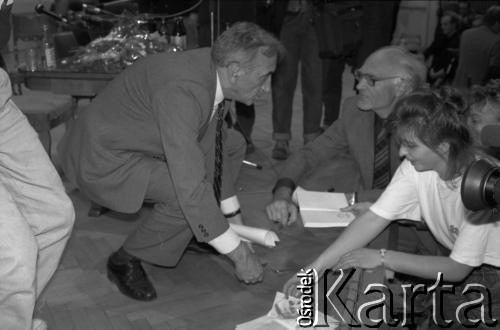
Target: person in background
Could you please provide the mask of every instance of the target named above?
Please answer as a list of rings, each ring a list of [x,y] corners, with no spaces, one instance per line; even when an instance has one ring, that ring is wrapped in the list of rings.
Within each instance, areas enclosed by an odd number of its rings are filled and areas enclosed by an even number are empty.
[[[287,56],[273,77],[272,93],[273,103],[273,138],[276,142],[272,151],[272,158],[279,160],[286,160],[290,154],[289,145],[291,138],[291,126],[293,98],[297,83],[299,68],[300,64],[303,114],[302,122],[303,130],[303,139],[304,145],[313,140],[321,134],[322,96],[322,68],[319,56],[318,42],[313,23],[314,8],[311,0],[287,0],[285,14],[279,35],[287,51]]]
[[[460,39],[460,17],[454,12],[448,11],[443,14],[440,20],[440,33],[437,33],[433,42],[424,52],[425,59],[429,63],[428,80],[432,87],[438,87],[447,84],[451,84],[458,64],[458,54]]]
[[[483,25],[469,29],[463,32],[460,41],[459,58],[458,67],[453,82],[453,86],[459,88],[467,88],[477,84],[481,85],[485,83],[490,79],[500,77],[500,6],[492,6],[487,11],[483,20]]]
[[[481,134],[482,129],[487,125],[500,125],[500,80],[496,79],[490,81],[484,86],[475,85],[471,88],[470,95],[470,111],[468,120],[474,140],[479,147],[484,148],[485,152],[494,157],[500,160],[500,149],[489,146],[482,145]]]
[[[7,46],[8,42],[10,38],[11,30],[11,12],[13,5],[13,0],[0,0],[0,52]],[[6,70],[6,64],[1,54],[0,55],[0,68]]]
[[[297,183],[306,189],[325,191],[333,187],[338,192],[357,192],[360,202],[374,202],[386,186],[399,163],[396,144],[393,137],[387,129],[386,120],[392,112],[396,102],[424,84],[426,79],[426,68],[424,63],[405,49],[397,46],[387,46],[379,49],[370,55],[356,73],[358,95],[345,100],[342,111],[343,115],[336,121],[319,137],[292,155],[287,161],[273,190],[273,200],[265,209],[270,220],[288,224],[294,222],[297,217],[297,206],[291,199]]]
[[[467,104],[457,91],[444,89],[438,92],[419,91],[401,99],[395,106],[393,121],[396,136],[400,143],[399,155],[404,158],[389,185],[368,211],[354,220],[333,243],[310,264],[302,269],[315,269],[321,276],[327,268],[342,269],[356,268],[369,269],[381,266],[392,271],[434,281],[442,272],[444,283],[455,283],[453,292],[447,290],[439,307],[443,312],[441,324],[435,324],[430,328],[442,328],[444,320],[453,320],[455,326],[462,328],[464,324],[469,324],[474,320],[483,320],[480,308],[469,309],[466,316],[457,312],[459,320],[454,316],[460,304],[474,302],[482,293],[461,294],[468,284],[483,285],[494,298],[500,295],[500,245],[499,239],[500,227],[493,224],[474,225],[468,221],[490,218],[488,210],[476,212],[467,210],[461,200],[460,188],[463,172],[477,157],[485,157],[473,147],[473,140],[469,132],[466,121]],[[368,249],[364,247],[387,227],[391,222],[403,218],[426,223],[435,238],[451,252],[444,255],[418,255],[391,250]],[[487,306],[492,309],[489,317],[497,320],[500,316],[500,300],[494,299]],[[284,292],[296,295],[298,279],[295,275],[285,284]]]
[[[35,302],[40,295],[55,272],[64,249],[70,236],[75,216],[72,202],[67,195],[57,172],[39,140],[38,135],[30,125],[25,117],[11,99],[12,90],[8,74],[0,68],[0,243],[0,324],[2,329],[17,330],[33,329],[44,330],[48,327],[42,319],[33,319]]]
[[[327,3],[331,6],[350,3],[354,6],[359,6],[363,13],[361,24],[361,42],[352,54],[348,52],[336,58],[322,58],[323,71],[322,96],[324,107],[324,113],[322,126],[326,129],[339,117],[340,113],[343,82],[343,74],[347,64],[355,69],[362,65],[369,55],[381,47],[389,45],[392,39],[400,0],[382,1],[336,1]]]
[[[235,24],[221,34],[211,48],[201,48],[179,52],[168,52],[149,56],[136,62],[108,84],[76,121],[73,129],[69,131],[62,154],[68,155],[62,161],[62,167],[67,178],[92,200],[109,209],[127,213],[137,213],[145,200],[154,204],[153,211],[128,237],[121,248],[110,256],[107,265],[108,276],[126,296],[139,300],[151,300],[157,297],[156,291],[143,268],[141,262],[172,267],[176,266],[192,238],[210,245],[233,261],[237,278],[247,284],[260,282],[263,277],[262,265],[257,257],[229,226],[229,222],[242,224],[243,220],[234,186],[245,152],[245,142],[240,133],[228,129],[226,140],[221,137],[223,118],[227,112],[221,105],[224,99],[235,100],[251,105],[263,92],[270,92],[270,78],[284,52],[281,42],[254,23],[241,22]]]

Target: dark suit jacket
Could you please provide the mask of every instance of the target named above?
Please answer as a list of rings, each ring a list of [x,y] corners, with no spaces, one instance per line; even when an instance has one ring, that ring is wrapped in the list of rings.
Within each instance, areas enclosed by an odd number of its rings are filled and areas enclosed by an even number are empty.
[[[352,175],[358,175],[361,179],[357,186],[352,187],[352,191],[364,191],[371,190],[373,184],[374,160],[374,133],[375,113],[371,111],[363,111],[357,108],[357,97],[355,96],[345,100],[343,104],[341,117],[332,124],[323,134],[294,154],[287,162],[285,168],[282,173],[281,177],[290,178],[296,182],[298,182],[304,174],[326,162],[338,159],[349,159],[354,161],[359,166],[356,168],[352,168]],[[391,172],[393,175],[399,164],[398,150],[394,137],[392,140],[390,153],[391,157]],[[381,191],[374,191],[372,195],[368,196],[364,200],[373,200],[377,198]]]
[[[477,84],[484,84],[488,77],[490,67],[500,66],[500,36],[494,33],[491,29],[483,25],[481,26],[469,29],[463,32],[460,40],[459,57],[459,62],[452,86],[460,88],[470,87],[468,84],[472,85]]]
[[[141,207],[150,178],[152,165],[163,159],[170,173],[179,205],[194,234],[199,241],[209,241],[223,233],[229,227],[216,202],[212,186],[216,119],[210,121],[216,91],[216,69],[210,58],[210,49],[203,48],[177,53],[166,53],[148,56],[128,68],[108,85],[82,113],[68,137],[63,168],[66,175],[93,200],[109,208],[122,212],[135,212]]]

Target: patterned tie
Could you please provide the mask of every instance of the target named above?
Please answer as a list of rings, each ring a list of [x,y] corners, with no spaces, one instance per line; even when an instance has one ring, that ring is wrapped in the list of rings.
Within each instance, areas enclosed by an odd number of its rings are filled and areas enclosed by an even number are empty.
[[[373,185],[373,189],[383,189],[387,186],[390,181],[390,159],[389,138],[387,129],[385,125],[379,120],[380,125],[378,125],[378,133],[376,133],[375,146],[374,173]]]
[[[214,182],[213,184],[214,194],[217,202],[220,206],[221,188],[222,182],[223,160],[223,146],[222,131],[224,116],[224,102],[220,102],[218,106],[216,115],[217,121],[216,132],[215,155],[214,178]]]

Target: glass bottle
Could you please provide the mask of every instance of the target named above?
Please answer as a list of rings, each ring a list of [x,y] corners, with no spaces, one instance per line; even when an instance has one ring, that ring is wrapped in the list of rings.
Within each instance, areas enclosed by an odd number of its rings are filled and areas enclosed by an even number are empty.
[[[177,17],[174,22],[174,26],[170,38],[170,43],[174,45],[178,48],[182,50],[185,50],[187,46],[187,42],[186,31],[183,21],[183,17]]]
[[[56,62],[55,49],[52,37],[49,32],[49,28],[48,25],[44,24],[42,28],[43,29],[42,46],[42,50],[44,58],[44,65],[46,69],[54,69],[56,66]]]
[[[163,41],[168,43],[169,40],[167,39],[169,38],[168,34],[169,34],[167,22],[166,18],[162,18],[157,30],[160,36],[160,37]]]

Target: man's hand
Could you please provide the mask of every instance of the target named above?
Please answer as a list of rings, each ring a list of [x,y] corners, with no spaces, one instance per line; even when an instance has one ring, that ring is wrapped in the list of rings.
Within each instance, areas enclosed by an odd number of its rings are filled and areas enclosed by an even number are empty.
[[[289,200],[281,199],[277,199],[267,206],[266,210],[268,218],[272,221],[279,222],[283,225],[289,225],[296,221],[298,212],[297,206]]]
[[[233,262],[235,266],[235,272],[238,279],[243,282],[247,284],[252,284],[260,282],[263,280],[263,268],[259,259],[256,255],[252,253],[248,247],[248,245],[241,241],[236,249],[228,253],[227,255]]]

